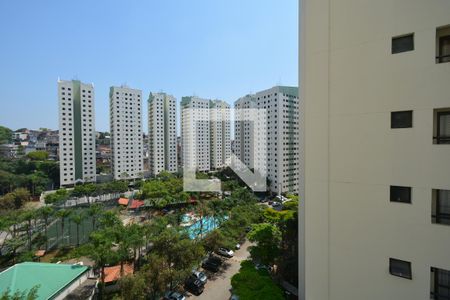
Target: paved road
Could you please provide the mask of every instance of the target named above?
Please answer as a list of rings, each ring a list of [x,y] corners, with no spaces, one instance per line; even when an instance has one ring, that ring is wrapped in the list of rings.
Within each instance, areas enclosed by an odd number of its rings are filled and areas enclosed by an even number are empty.
[[[208,282],[206,283],[204,291],[201,295],[197,296],[189,294],[188,299],[197,300],[226,300],[230,298],[231,294],[230,292],[231,288],[231,277],[239,271],[240,266],[240,262],[248,258],[250,255],[248,251],[248,247],[252,244],[247,241],[241,246],[241,249],[236,251],[234,258],[226,259],[220,271],[216,273],[208,273]]]

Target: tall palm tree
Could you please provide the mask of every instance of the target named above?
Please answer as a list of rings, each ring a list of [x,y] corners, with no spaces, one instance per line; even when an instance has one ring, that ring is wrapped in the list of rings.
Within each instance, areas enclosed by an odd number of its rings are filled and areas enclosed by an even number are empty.
[[[35,210],[28,210],[30,211],[25,211],[23,215],[22,216],[22,221],[26,222],[27,224],[26,228],[27,232],[28,242],[28,250],[31,251],[32,249],[32,220],[35,218],[36,212]]]
[[[45,231],[46,243],[45,249],[47,252],[48,248],[48,222],[50,217],[54,214],[54,210],[53,208],[49,206],[44,206],[46,207],[42,207],[39,211],[39,215],[44,219],[44,229]]]
[[[69,218],[71,214],[71,211],[67,209],[62,209],[57,212],[57,216],[61,219],[61,233],[62,245],[64,242],[64,235],[65,219]]]
[[[110,233],[106,231],[100,231],[98,232],[94,232],[91,236],[91,240],[92,242],[91,247],[90,256],[95,262],[96,268],[100,268],[101,274],[101,281],[99,287],[99,299],[103,298],[105,274],[104,270],[107,263],[112,258],[114,254],[111,250],[112,246],[112,241]]]
[[[97,218],[100,214],[102,212],[103,206],[101,203],[93,203],[89,208],[87,212],[88,214],[91,218],[92,222],[92,230],[95,230],[96,228],[96,222]]]
[[[80,212],[78,212],[70,215],[70,219],[76,224],[76,228],[77,246],[81,245],[80,244],[79,237],[79,229],[80,225],[84,219],[85,217],[84,213]]]

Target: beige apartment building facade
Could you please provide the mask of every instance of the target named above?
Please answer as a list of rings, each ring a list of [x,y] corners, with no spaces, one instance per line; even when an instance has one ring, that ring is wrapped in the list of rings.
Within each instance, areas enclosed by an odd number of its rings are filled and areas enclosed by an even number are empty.
[[[306,186],[301,196],[306,202],[300,209],[300,245],[304,256],[300,256],[301,299],[313,300],[450,299],[450,94],[448,87],[450,80],[450,1],[392,0],[367,1],[325,0],[301,0],[301,32],[300,53],[302,106],[300,118],[306,128],[301,133],[304,147],[300,166],[306,169],[300,182]]]

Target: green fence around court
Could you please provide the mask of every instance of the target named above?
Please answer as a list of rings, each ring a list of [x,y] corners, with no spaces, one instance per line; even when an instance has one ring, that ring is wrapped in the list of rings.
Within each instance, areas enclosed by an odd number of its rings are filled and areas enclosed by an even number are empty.
[[[69,217],[64,219],[64,226],[62,226],[63,221],[59,218],[52,221],[49,227],[47,232],[49,249],[58,248],[64,246],[73,246],[77,245],[77,224]],[[93,231],[92,217],[85,215],[82,220],[82,221],[78,226],[79,242],[80,244],[85,243],[88,241],[90,233]],[[96,225],[98,225],[98,221]]]

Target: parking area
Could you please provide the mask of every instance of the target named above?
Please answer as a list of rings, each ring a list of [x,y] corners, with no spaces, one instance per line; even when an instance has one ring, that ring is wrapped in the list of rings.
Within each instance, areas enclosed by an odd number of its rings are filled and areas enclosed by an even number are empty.
[[[231,277],[239,271],[241,261],[247,259],[250,255],[248,251],[248,247],[252,244],[250,242],[246,241],[241,247],[240,249],[235,251],[235,255],[231,258],[225,259],[223,264],[221,268],[218,272],[214,273],[206,271],[205,272],[208,276],[208,281],[205,286],[202,294],[198,296],[193,295],[189,293],[187,295],[187,299],[212,300],[226,300],[230,298],[231,294]]]

